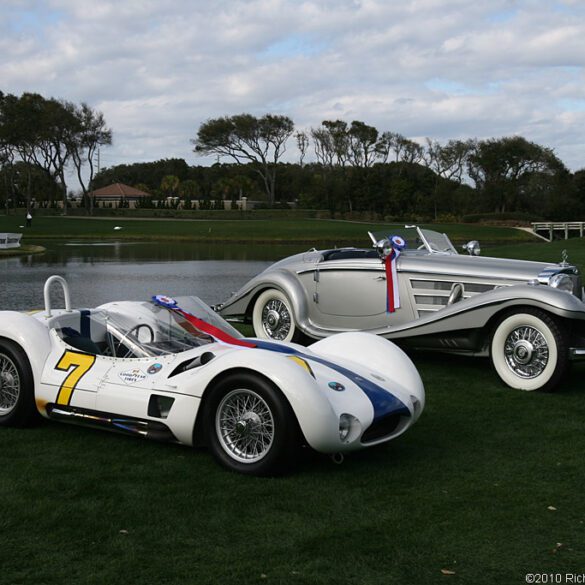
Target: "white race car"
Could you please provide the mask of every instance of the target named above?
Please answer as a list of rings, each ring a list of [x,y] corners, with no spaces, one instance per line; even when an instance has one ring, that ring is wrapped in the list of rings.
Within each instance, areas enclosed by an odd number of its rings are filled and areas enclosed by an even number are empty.
[[[261,475],[278,473],[288,469],[302,443],[318,451],[340,457],[343,453],[386,442],[400,435],[416,421],[424,406],[425,394],[421,378],[409,358],[391,342],[367,333],[345,333],[323,339],[308,348],[288,343],[245,338],[196,297],[155,297],[149,302],[111,302],[92,309],[71,309],[68,285],[61,276],[50,276],[45,285],[45,310],[34,313],[0,311],[0,426],[26,426],[39,414],[50,419],[83,424],[159,440],[191,445],[206,444],[220,464],[242,473]],[[50,288],[55,281],[62,284],[66,309],[51,309]]]

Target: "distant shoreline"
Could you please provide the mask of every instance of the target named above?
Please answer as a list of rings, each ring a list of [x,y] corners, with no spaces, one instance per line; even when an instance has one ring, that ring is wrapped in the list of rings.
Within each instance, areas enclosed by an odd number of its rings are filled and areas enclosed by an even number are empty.
[[[0,258],[19,256],[44,253],[46,250],[46,248],[42,246],[29,244],[25,244],[17,248],[13,248],[3,249],[0,250]]]

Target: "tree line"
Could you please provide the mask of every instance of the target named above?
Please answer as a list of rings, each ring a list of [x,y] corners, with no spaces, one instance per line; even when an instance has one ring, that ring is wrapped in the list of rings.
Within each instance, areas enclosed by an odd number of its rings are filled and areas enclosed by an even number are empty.
[[[66,202],[65,168],[74,169],[79,179],[85,206],[91,212],[91,190],[120,181],[151,193],[154,199],[172,198],[187,201],[235,200],[245,196],[272,207],[294,202],[300,207],[326,209],[333,214],[368,212],[384,217],[421,217],[427,219],[485,213],[519,213],[552,219],[585,216],[585,169],[572,174],[552,150],[517,136],[479,140],[450,140],[443,144],[428,138],[423,145],[395,132],[380,130],[361,121],[325,120],[317,127],[299,130],[288,116],[268,114],[258,117],[246,113],[207,120],[201,124],[191,141],[195,155],[216,156],[219,162],[210,166],[190,165],[183,159],[163,159],[155,162],[118,165],[95,172],[94,161],[97,148],[112,144],[112,131],[107,128],[103,114],[87,106],[26,93],[19,97],[0,92],[0,190],[5,200],[50,201],[59,196]],[[291,142],[296,148],[296,162],[283,162]]]
[[[318,127],[295,132],[291,119],[275,116],[258,118],[245,114],[204,122],[193,141],[195,153],[218,156],[222,161],[209,167],[190,166],[182,159],[113,167],[102,172],[95,180],[100,186],[117,181],[139,186],[159,198],[170,195],[188,199],[237,199],[243,196],[253,199],[263,199],[266,206],[278,206],[292,201],[301,207],[328,210],[333,214],[368,212],[379,217],[399,218],[446,219],[478,214],[513,214],[536,218],[564,219],[578,216],[585,217],[585,169],[572,174],[551,150],[518,136],[484,140],[451,140],[444,144],[428,139],[422,145],[397,133],[380,131],[362,122],[325,121]],[[285,164],[282,160],[288,141],[296,142],[299,162]],[[176,185],[172,191],[167,188],[169,184]],[[305,163],[311,153],[313,160]]]
[[[67,210],[67,194],[66,174],[69,169],[75,172],[87,205],[91,208],[90,186],[95,174],[94,159],[98,147],[112,144],[112,131],[107,127],[103,114],[85,103],[77,104],[63,100],[47,98],[35,93],[23,93],[20,97],[0,92],[0,188],[3,192],[6,206],[10,200],[23,200],[30,209],[32,198],[51,201],[60,196],[63,202],[63,209]]]
[[[450,140],[444,144],[428,138],[422,145],[396,132],[380,130],[361,121],[325,120],[318,127],[296,131],[290,117],[269,115],[259,118],[246,114],[209,120],[201,125],[193,141],[195,152],[230,159],[237,165],[250,164],[263,182],[268,203],[273,204],[278,193],[282,194],[287,187],[276,189],[276,174],[286,174],[279,164],[289,139],[295,140],[300,159],[292,174],[296,175],[299,201],[302,205],[328,209],[333,212],[369,211],[385,216],[410,216],[414,214],[437,218],[441,214],[496,213],[519,213],[546,215],[552,218],[585,214],[585,170],[572,174],[551,149],[517,136],[479,140]],[[304,160],[312,150],[316,162],[305,165]]]

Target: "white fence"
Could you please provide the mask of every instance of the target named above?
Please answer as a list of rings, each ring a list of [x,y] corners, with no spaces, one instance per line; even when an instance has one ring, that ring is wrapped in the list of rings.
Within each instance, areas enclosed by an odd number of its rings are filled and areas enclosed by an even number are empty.
[[[0,249],[17,248],[21,247],[20,241],[23,233],[0,233]]]
[[[554,238],[555,234],[565,239],[569,239],[570,235],[573,236],[583,237],[585,232],[585,222],[535,222],[530,225],[532,225],[532,229],[536,234],[547,237],[551,242]]]

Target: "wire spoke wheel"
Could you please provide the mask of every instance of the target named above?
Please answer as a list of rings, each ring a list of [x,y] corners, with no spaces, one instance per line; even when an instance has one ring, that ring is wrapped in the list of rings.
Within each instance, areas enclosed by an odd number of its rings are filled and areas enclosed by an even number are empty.
[[[240,473],[259,476],[278,475],[293,467],[297,457],[300,440],[295,413],[280,389],[269,380],[250,371],[237,371],[226,376],[211,388],[209,396],[204,399],[204,430],[206,442],[217,461],[226,468]]]
[[[273,299],[264,305],[262,312],[262,325],[265,332],[270,338],[277,340],[284,340],[289,334],[291,327],[291,315],[285,303],[278,299]]]
[[[0,416],[4,416],[10,413],[16,408],[20,394],[21,388],[21,381],[17,366],[13,360],[6,354],[0,354]]]
[[[29,360],[26,354],[20,346],[10,340],[0,338],[0,426],[15,427],[27,426],[35,422],[38,416],[34,393],[34,380]]]
[[[274,418],[270,408],[265,400],[257,393],[248,389],[235,389],[228,393],[221,401],[216,412],[216,433],[221,446],[231,457],[243,463],[254,463],[262,459],[269,452],[274,440],[275,430]]]
[[[518,311],[505,313],[495,327],[490,343],[490,354],[493,366],[503,382],[513,388],[528,391],[547,391],[555,389],[565,372],[568,364],[568,337],[562,324],[553,318],[550,314],[535,308],[524,308]]]
[[[297,328],[293,305],[285,293],[276,289],[268,289],[261,293],[255,301],[252,312],[252,322],[255,334],[258,338],[280,341],[301,341],[300,332]]]

